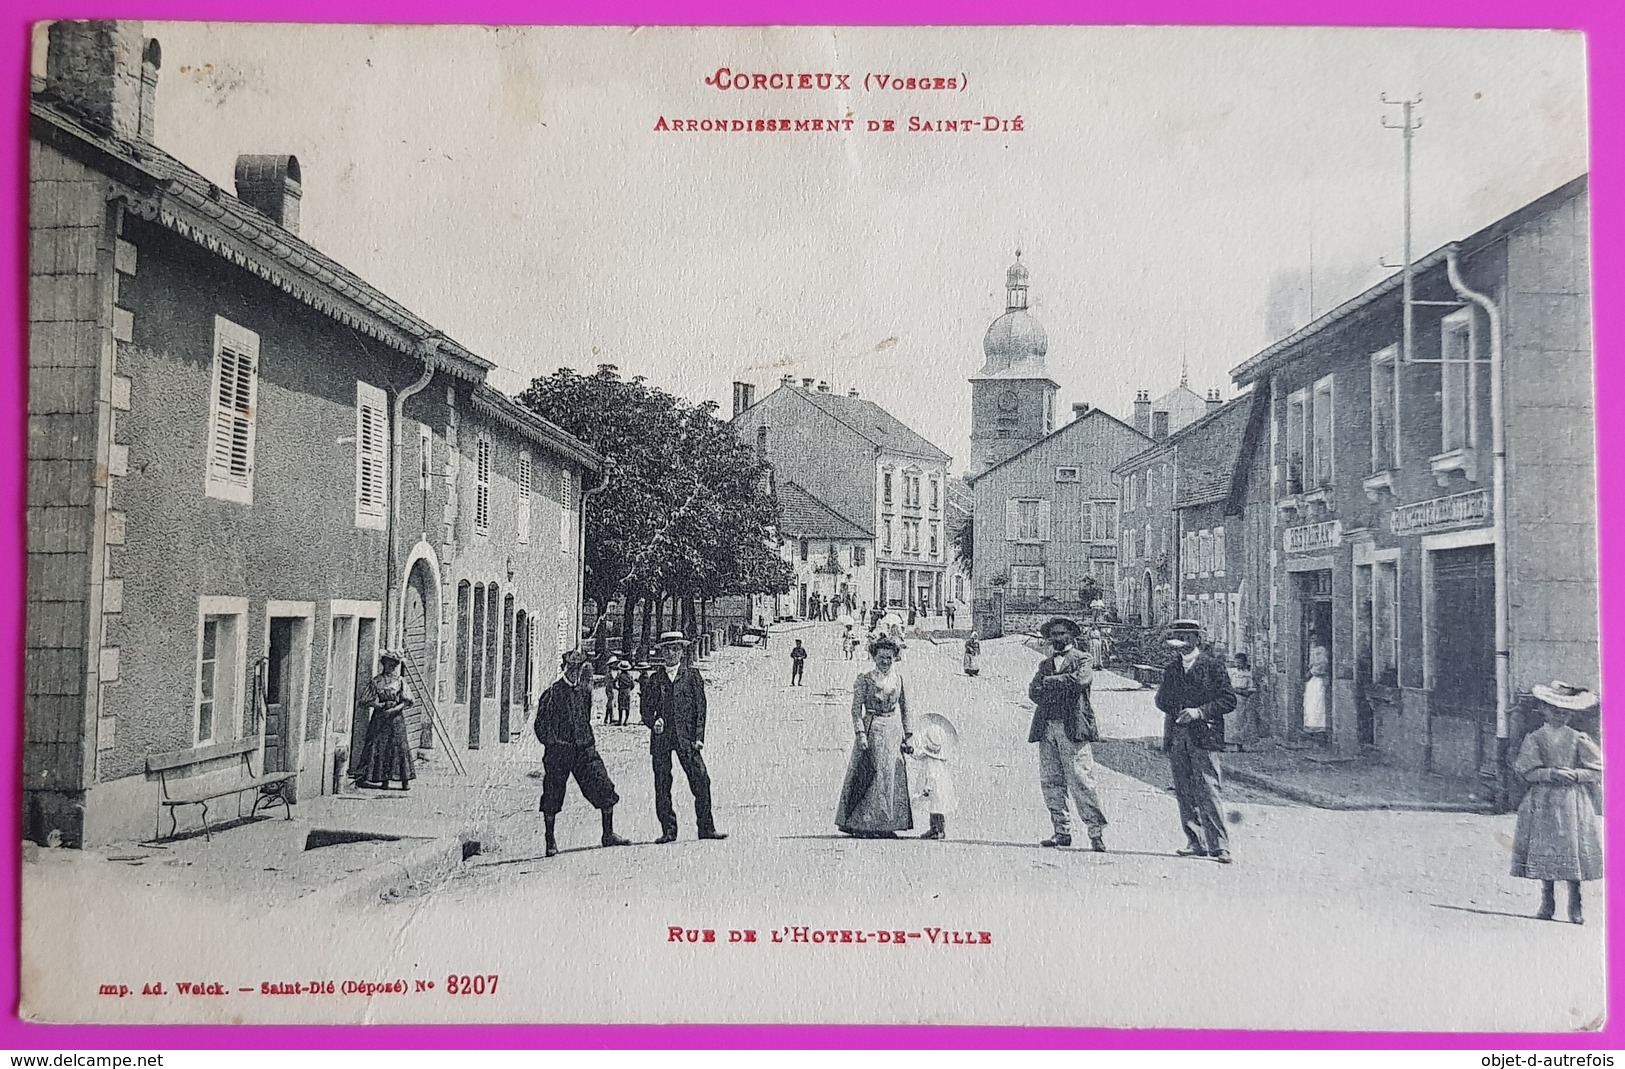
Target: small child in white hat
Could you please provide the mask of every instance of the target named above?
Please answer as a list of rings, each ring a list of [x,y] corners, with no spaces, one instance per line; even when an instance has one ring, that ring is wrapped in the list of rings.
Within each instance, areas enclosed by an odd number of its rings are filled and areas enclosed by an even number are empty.
[[[957,808],[951,765],[958,735],[951,722],[941,714],[929,713],[925,715],[920,745],[915,748],[914,755],[920,762],[920,805],[929,813],[930,829],[921,835],[922,839],[942,840],[946,835],[946,816]]]

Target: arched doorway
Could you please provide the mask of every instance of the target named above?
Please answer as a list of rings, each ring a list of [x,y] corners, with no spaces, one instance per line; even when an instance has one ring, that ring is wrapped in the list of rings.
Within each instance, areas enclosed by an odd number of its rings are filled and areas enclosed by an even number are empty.
[[[1151,627],[1156,625],[1154,594],[1154,579],[1150,570],[1146,570],[1143,577],[1142,592],[1142,622],[1144,626]]]
[[[426,706],[436,695],[439,639],[439,621],[438,588],[428,560],[419,559],[412,566],[407,579],[403,616],[403,645],[424,685],[416,703],[408,711],[408,734],[415,747],[431,747],[433,743],[432,723]]]

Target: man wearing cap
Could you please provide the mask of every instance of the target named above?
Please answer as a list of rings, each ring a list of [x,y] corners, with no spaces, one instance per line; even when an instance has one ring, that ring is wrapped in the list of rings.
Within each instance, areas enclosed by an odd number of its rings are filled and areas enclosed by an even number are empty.
[[[645,690],[640,712],[643,723],[651,729],[650,750],[654,772],[656,812],[663,833],[655,842],[663,844],[677,840],[678,823],[671,795],[673,783],[672,760],[674,753],[684,772],[694,799],[698,838],[716,840],[727,838],[726,833],[717,831],[713,820],[710,778],[701,752],[704,747],[707,705],[704,679],[696,669],[684,664],[684,653],[690,642],[680,632],[674,631],[661,634],[656,652],[664,663],[656,665]]]
[[[1176,852],[1181,856],[1209,857],[1226,864],[1231,862],[1227,836],[1216,796],[1219,774],[1212,753],[1224,748],[1224,717],[1236,707],[1236,698],[1226,667],[1201,647],[1201,624],[1191,620],[1175,620],[1167,644],[1179,653],[1165,669],[1154,703],[1164,714],[1164,748],[1169,756],[1182,825],[1188,845]]]
[[[628,846],[630,841],[614,833],[613,808],[620,800],[596,746],[592,726],[592,673],[587,652],[579,649],[566,653],[564,675],[543,692],[538,700],[535,728],[536,737],[544,744],[544,780],[540,809],[545,818],[546,857],[558,854],[554,825],[563,803],[569,779],[573,776],[582,795],[601,813],[602,829],[601,846]]]
[[[1073,620],[1057,617],[1046,622],[1040,630],[1055,651],[1041,662],[1027,692],[1036,705],[1027,741],[1039,744],[1040,787],[1053,824],[1054,835],[1040,844],[1046,847],[1071,846],[1068,794],[1088,830],[1092,850],[1105,852],[1103,833],[1107,821],[1101,809],[1095,786],[1091,743],[1099,737],[1090,697],[1092,675],[1088,655],[1077,648],[1076,641],[1081,629]]]

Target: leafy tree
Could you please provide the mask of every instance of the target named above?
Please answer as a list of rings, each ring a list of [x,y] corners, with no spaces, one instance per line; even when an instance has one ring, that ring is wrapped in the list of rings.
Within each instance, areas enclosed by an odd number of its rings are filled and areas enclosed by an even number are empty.
[[[966,514],[964,518],[950,523],[949,539],[954,549],[956,557],[968,571],[972,569],[974,552],[974,515]]]
[[[641,376],[622,380],[615,365],[604,364],[588,377],[566,368],[535,380],[516,400],[590,445],[606,459],[605,489],[587,500],[585,596],[601,611],[615,597],[623,597],[623,642],[631,635],[636,604],[644,604],[644,643],[656,619],[681,612],[671,625],[694,631],[708,599],[730,594],[779,593],[789,588],[790,568],[775,555],[778,504],[768,491],[767,468],[717,415],[714,402],[694,405],[648,384]]]

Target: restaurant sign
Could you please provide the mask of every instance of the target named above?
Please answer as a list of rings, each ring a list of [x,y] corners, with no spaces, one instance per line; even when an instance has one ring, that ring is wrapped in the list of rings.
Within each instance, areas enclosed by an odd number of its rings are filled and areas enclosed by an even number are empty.
[[[1342,533],[1340,521],[1335,520],[1287,528],[1283,533],[1283,545],[1286,552],[1291,553],[1311,552],[1333,548],[1340,546]]]
[[[1390,515],[1390,528],[1394,535],[1401,536],[1453,528],[1471,526],[1485,522],[1490,516],[1490,493],[1486,488],[1396,507]]]

